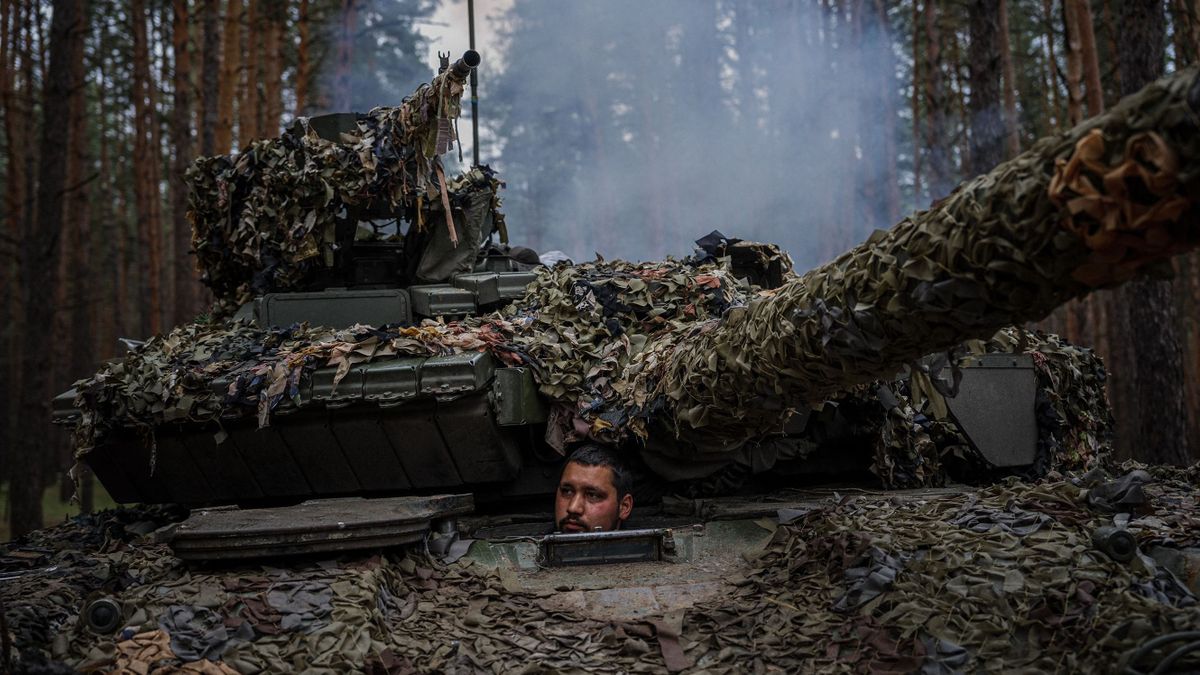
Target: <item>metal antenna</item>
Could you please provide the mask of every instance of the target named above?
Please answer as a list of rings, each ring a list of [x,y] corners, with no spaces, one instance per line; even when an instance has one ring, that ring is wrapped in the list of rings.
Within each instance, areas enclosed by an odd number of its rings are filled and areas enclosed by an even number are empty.
[[[470,76],[470,95],[472,119],[473,161],[473,166],[478,167],[480,163],[479,128],[478,96],[477,91],[478,82],[477,75],[477,69],[472,69]],[[468,13],[469,47],[472,51],[476,50],[475,35],[474,0],[467,0]]]

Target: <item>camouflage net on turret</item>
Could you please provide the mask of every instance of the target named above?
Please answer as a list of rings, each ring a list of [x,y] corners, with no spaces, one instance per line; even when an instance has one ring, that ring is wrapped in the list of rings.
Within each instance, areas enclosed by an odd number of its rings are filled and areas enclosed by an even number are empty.
[[[467,176],[449,180],[432,178],[442,171],[438,156],[455,139],[452,122],[459,114],[463,85],[447,72],[422,85],[398,107],[379,107],[358,116],[355,131],[343,133],[337,142],[320,138],[304,118],[277,138],[256,141],[237,154],[199,158],[188,172],[189,208],[197,266],[217,299],[216,313],[227,316],[256,294],[297,290],[316,271],[331,264],[336,218],[361,211],[411,213],[416,228],[445,221],[439,184],[447,182],[447,201],[456,206],[470,190],[490,189],[498,226],[504,227],[496,192],[501,185],[489,171],[482,182]]]

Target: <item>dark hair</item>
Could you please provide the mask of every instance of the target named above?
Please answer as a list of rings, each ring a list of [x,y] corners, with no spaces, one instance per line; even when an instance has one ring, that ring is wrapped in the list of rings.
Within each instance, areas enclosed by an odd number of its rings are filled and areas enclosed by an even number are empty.
[[[633,490],[633,478],[631,472],[618,453],[614,448],[593,444],[586,444],[577,448],[569,455],[567,463],[575,463],[587,466],[603,466],[609,468],[612,473],[612,480],[617,492],[618,501]]]

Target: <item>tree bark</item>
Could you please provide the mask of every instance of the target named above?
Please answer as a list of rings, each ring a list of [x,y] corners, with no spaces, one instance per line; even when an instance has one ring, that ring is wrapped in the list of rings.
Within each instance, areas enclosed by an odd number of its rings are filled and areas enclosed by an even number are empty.
[[[202,68],[200,94],[201,106],[199,139],[200,139],[200,155],[209,156],[216,154],[216,140],[215,133],[218,117],[218,97],[220,74],[220,54],[221,38],[219,28],[219,0],[201,0],[203,8],[202,20],[203,24],[203,39]]]
[[[82,63],[75,67],[71,59],[82,59],[85,11],[82,0],[54,0],[50,32],[48,69],[43,73],[43,121],[37,191],[37,219],[23,234],[21,245],[21,290],[25,297],[23,329],[24,353],[29,357],[22,362],[21,422],[27,433],[19,434],[11,475],[21,477],[10,484],[10,522],[12,535],[19,536],[42,526],[42,496],[45,479],[43,472],[44,435],[32,431],[50,428],[51,379],[46,377],[44,360],[31,356],[43,353],[46,348],[44,334],[38,327],[51,325],[54,313],[53,300],[54,277],[63,229],[64,202],[68,159],[73,152],[70,135],[61,131],[70,128],[70,104],[72,91],[83,83],[72,81],[72,76],[82,70]]]
[[[999,40],[1003,95],[1006,157],[1016,156],[1020,151],[1020,131],[1017,113],[1016,96],[1017,85],[1015,75],[1014,61],[1010,43],[1010,35],[1008,15],[1006,0],[999,0]]]
[[[18,244],[21,234],[21,214],[24,207],[24,159],[22,155],[22,123],[28,118],[18,115],[17,92],[17,44],[20,32],[20,0],[5,0],[0,10],[0,103],[4,118],[5,149],[8,153],[4,176],[3,226],[0,233],[11,239],[11,247],[0,248],[6,253],[2,280],[6,288],[17,289],[19,281],[19,266],[11,263],[20,254]],[[23,312],[19,293],[4,293],[0,319],[6,329],[0,329],[0,343],[4,366],[0,372],[6,379],[11,391],[20,391],[20,341],[14,329],[18,325]],[[4,423],[4,429],[0,433],[0,441],[4,446],[0,452],[0,482],[10,477],[11,453],[16,443],[19,406],[14,397],[5,396],[0,409],[0,418]]]
[[[64,222],[67,233],[65,240],[70,256],[63,256],[68,262],[63,280],[67,291],[67,302],[60,306],[60,311],[70,316],[67,330],[62,334],[70,336],[69,358],[66,372],[68,379],[58,381],[64,383],[73,381],[95,366],[95,357],[91,349],[94,314],[93,310],[99,299],[91,282],[94,273],[90,211],[91,188],[95,174],[90,173],[91,157],[89,150],[90,126],[86,108],[86,74],[84,52],[84,36],[70,42],[68,69],[72,88],[69,100],[69,154],[66,175],[66,214]],[[86,30],[86,19],[81,17],[79,25],[81,30]]]
[[[351,71],[353,63],[353,47],[358,24],[356,0],[341,0],[341,11],[336,43],[336,57],[333,90],[333,101],[334,109],[341,112],[350,111],[351,103]]]
[[[260,127],[261,134],[266,137],[271,137],[279,134],[283,109],[282,92],[282,57],[280,49],[284,24],[284,7],[279,0],[265,0],[264,5],[265,12],[262,35],[264,99],[263,110],[263,123]]]
[[[144,0],[131,0],[133,51],[133,72],[132,81],[134,125],[133,161],[134,165],[134,189],[140,248],[146,255],[147,265],[143,272],[146,312],[144,330],[152,335],[162,331],[162,295],[161,220],[158,205],[159,196],[157,167],[159,161],[156,133],[154,85],[152,80],[146,23],[147,15]]]
[[[931,199],[937,200],[946,196],[953,186],[953,173],[949,145],[952,139],[946,121],[947,100],[942,75],[941,48],[941,36],[938,27],[939,6],[936,0],[926,0],[924,4],[923,21],[925,42],[924,83],[927,123],[925,143],[928,154],[928,185]]]
[[[1185,465],[1193,455],[1186,433],[1185,392],[1182,379],[1183,356],[1178,333],[1179,318],[1173,301],[1170,281],[1146,280],[1131,284],[1119,293],[1131,327],[1129,352],[1136,355],[1138,364],[1132,404],[1137,406],[1137,426],[1132,430],[1135,440],[1136,458],[1149,462]],[[1165,43],[1165,15],[1161,3],[1154,0],[1126,0],[1121,6],[1120,24],[1125,38],[1118,43],[1118,66],[1126,95],[1162,75]]]
[[[1058,80],[1058,67],[1054,49],[1055,34],[1053,24],[1052,0],[1043,0],[1043,19],[1045,30],[1044,40],[1048,71],[1050,75],[1050,85],[1049,92],[1053,105],[1053,117],[1050,124],[1051,130],[1056,130],[1062,127],[1062,116],[1063,108],[1059,91]]]
[[[191,246],[190,225],[186,217],[188,190],[183,176],[193,160],[193,109],[191,75],[190,30],[191,25],[189,0],[172,0],[172,49],[175,65],[172,81],[172,111],[169,124],[169,139],[174,151],[171,160],[171,171],[168,183],[173,234],[175,293],[174,301],[177,319],[188,317],[198,309],[197,279],[194,261],[190,253]]]
[[[241,26],[243,15],[243,0],[227,0],[222,39],[222,56],[218,91],[217,123],[214,132],[215,154],[226,154],[231,151],[234,116],[234,94],[241,72],[240,58],[241,54]]]
[[[1005,159],[1005,137],[1004,110],[1001,104],[1001,56],[1000,52],[1001,32],[1001,0],[978,0],[970,4],[968,14],[970,41],[968,51],[968,64],[970,76],[969,123],[971,142],[969,172],[973,174],[985,173]]]
[[[309,0],[300,0],[298,13],[297,28],[298,38],[295,83],[295,116],[303,116],[309,114],[310,103],[309,99],[310,62],[310,46]]]
[[[260,122],[262,103],[259,88],[263,83],[259,69],[261,42],[259,35],[261,23],[258,0],[247,0],[246,25],[243,33],[244,41],[243,45],[244,63],[241,75],[238,100],[239,114],[239,148],[245,148],[254,140],[263,137],[262,126]]]
[[[912,145],[914,188],[913,196],[916,208],[921,208],[925,203],[921,197],[922,141],[921,99],[922,79],[920,40],[920,0],[914,0],[912,14],[912,52],[913,64],[911,90],[911,104],[913,124],[912,129]]]
[[[955,39],[949,40],[948,63],[951,76],[949,83],[949,97],[953,100],[957,121],[962,125],[959,130],[953,116],[947,116],[947,123],[954,138],[958,139],[959,155],[958,170],[952,172],[951,183],[955,182],[954,178],[963,173],[968,173],[971,162],[971,141],[969,132],[970,116],[967,110],[965,78],[962,73],[964,63],[954,27],[951,25],[948,29],[943,26],[942,33],[955,35]],[[948,23],[949,13],[942,15],[943,24]],[[952,153],[949,166],[954,166]],[[838,250],[845,250],[844,246]]]
[[[1083,65],[1082,42],[1080,36],[1078,9],[1076,0],[1063,0],[1062,11],[1067,38],[1066,71],[1066,83],[1068,98],[1068,123],[1073,126],[1079,123],[1083,118],[1083,89],[1082,85]]]
[[[1079,34],[1083,75],[1085,86],[1085,98],[1088,116],[1095,116],[1101,114],[1104,109],[1103,89],[1094,29],[1094,23],[1089,0],[1067,0],[1075,5],[1075,15]]]

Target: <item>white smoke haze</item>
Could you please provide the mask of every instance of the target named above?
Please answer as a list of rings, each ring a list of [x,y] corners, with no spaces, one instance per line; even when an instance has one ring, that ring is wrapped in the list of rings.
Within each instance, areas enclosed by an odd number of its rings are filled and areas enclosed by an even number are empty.
[[[693,240],[716,229],[731,237],[780,243],[803,268],[832,258],[876,229],[889,227],[912,200],[910,185],[900,186],[898,174],[912,179],[907,167],[897,168],[900,95],[895,49],[878,2],[850,3],[858,13],[828,11],[817,2],[753,2],[749,0],[685,0],[578,2],[523,0],[489,3],[477,2],[477,35],[495,43],[495,53],[480,39],[483,158],[506,180],[505,207],[514,243],[527,243],[542,251],[559,248],[581,261],[595,255],[642,260],[689,254]],[[438,41],[441,32],[465,44],[465,18],[428,33],[434,49],[461,51],[453,40]],[[465,11],[465,2],[449,2],[435,13],[434,19]],[[469,108],[465,100],[461,129],[469,158]]]

